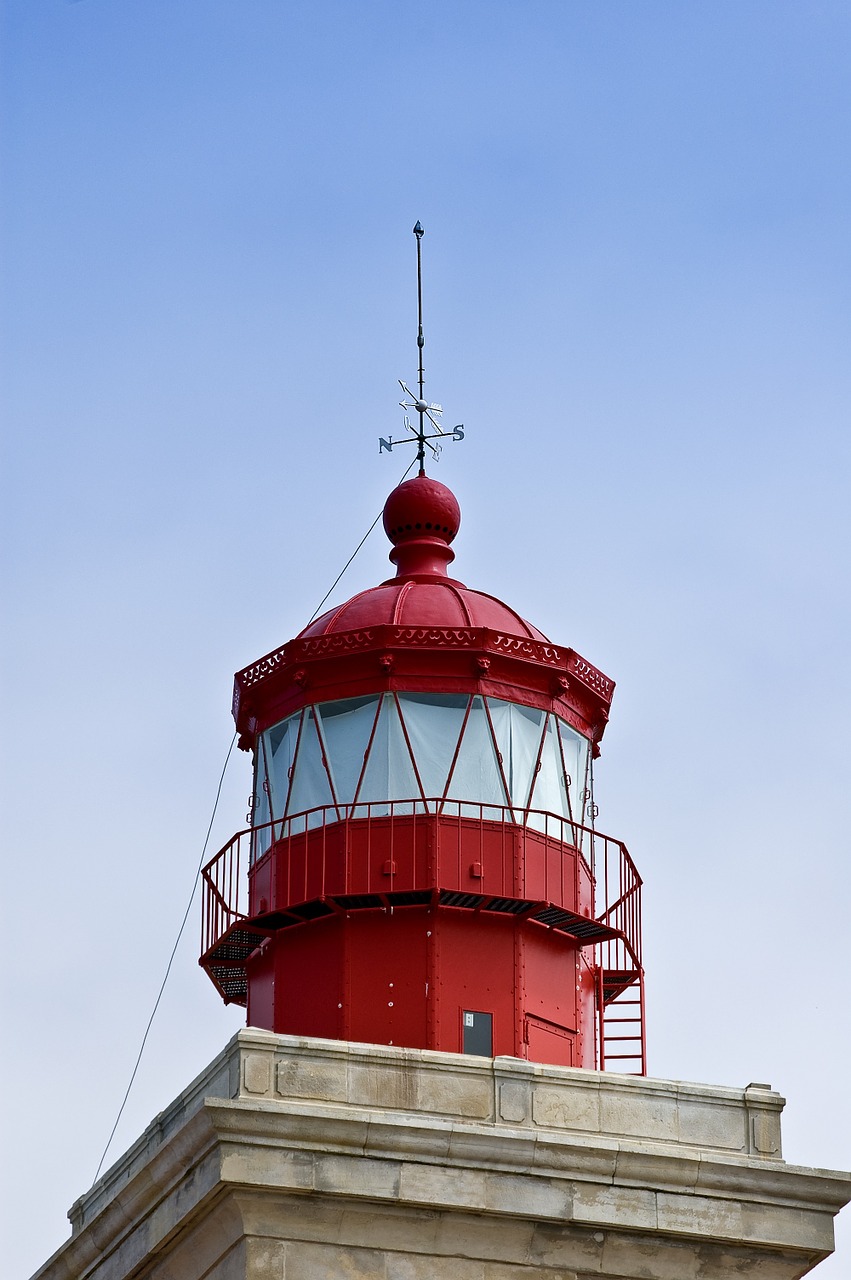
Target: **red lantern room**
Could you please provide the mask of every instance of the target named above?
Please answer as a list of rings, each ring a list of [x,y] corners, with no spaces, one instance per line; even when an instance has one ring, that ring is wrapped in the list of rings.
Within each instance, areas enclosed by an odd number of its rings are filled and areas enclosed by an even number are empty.
[[[236,674],[233,708],[242,747],[253,751],[255,783],[250,828],[236,836],[204,869],[203,965],[225,1001],[247,1004],[249,1023],[275,1032],[488,1055],[510,1055],[547,1063],[645,1072],[639,877],[624,844],[596,831],[592,765],[607,721],[614,683],[574,651],[552,643],[506,604],[449,576],[461,511],[451,490],[421,473],[393,490],[383,510],[396,576],[327,612],[290,642]]]

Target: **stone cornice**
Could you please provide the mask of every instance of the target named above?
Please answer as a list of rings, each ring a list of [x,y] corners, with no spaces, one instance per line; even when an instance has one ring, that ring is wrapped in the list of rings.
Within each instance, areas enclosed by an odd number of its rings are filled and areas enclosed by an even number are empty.
[[[832,1217],[851,1197],[851,1175],[791,1167],[757,1149],[779,1141],[780,1097],[763,1086],[738,1091],[540,1066],[513,1059],[488,1059],[287,1037],[249,1029],[239,1035],[71,1212],[76,1233],[38,1274],[43,1280],[115,1280],[133,1274],[146,1258],[178,1246],[214,1214],[219,1241],[241,1239],[253,1197],[277,1196],[282,1206],[306,1195],[315,1206],[333,1202],[389,1214],[486,1214],[494,1221],[552,1223],[558,1231],[638,1233],[667,1247],[690,1239],[771,1253],[773,1276],[795,1276],[832,1248]]]
[[[768,1161],[698,1152],[678,1144],[638,1144],[598,1136],[582,1138],[574,1134],[530,1133],[507,1125],[487,1126],[436,1118],[429,1122],[391,1111],[384,1117],[346,1104],[340,1107],[238,1099],[229,1102],[209,1098],[205,1104],[207,1117],[225,1148],[234,1145],[313,1153],[321,1158],[331,1155],[352,1155],[371,1160],[391,1159],[568,1180],[693,1193],[739,1200],[771,1201],[777,1205],[838,1210],[851,1199],[851,1175],[788,1165],[781,1161]],[[226,1154],[223,1175],[228,1180]]]

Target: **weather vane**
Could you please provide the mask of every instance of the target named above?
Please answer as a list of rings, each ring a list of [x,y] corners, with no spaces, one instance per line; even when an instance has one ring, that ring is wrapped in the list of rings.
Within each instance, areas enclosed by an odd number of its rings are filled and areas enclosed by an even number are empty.
[[[440,457],[441,445],[432,442],[448,438],[459,441],[464,439],[464,425],[459,423],[451,430],[443,430],[440,421],[443,410],[441,405],[425,401],[424,395],[424,377],[423,350],[425,343],[423,328],[421,245],[424,229],[418,220],[413,229],[417,245],[418,345],[418,391],[416,396],[403,380],[398,380],[405,397],[399,404],[405,412],[404,425],[411,435],[394,441],[393,437],[379,439],[379,452],[392,451],[393,446],[417,442],[417,460],[419,464],[419,475],[425,475],[425,448],[429,447],[436,461]],[[418,427],[413,426],[408,416],[408,411],[415,411],[418,416]]]

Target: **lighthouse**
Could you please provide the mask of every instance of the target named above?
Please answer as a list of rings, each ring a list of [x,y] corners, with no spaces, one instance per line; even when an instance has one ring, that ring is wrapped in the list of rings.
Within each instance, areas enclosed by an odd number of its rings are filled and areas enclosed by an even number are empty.
[[[395,575],[328,612],[235,676],[233,710],[240,746],[254,755],[251,827],[236,835],[204,869],[203,966],[225,1001],[246,1004],[249,1024],[275,1032],[594,1068],[645,1073],[644,978],[641,957],[641,879],[624,843],[597,832],[592,771],[611,708],[614,682],[572,649],[554,643],[500,599],[465,585],[450,573],[462,512],[452,491],[426,474],[426,458],[447,438],[463,440],[464,427],[443,428],[441,405],[425,399],[422,256],[423,226],[413,226],[417,252],[417,389],[401,381],[407,436],[380,440],[380,452],[415,443],[418,473],[390,493],[382,514]]]
[[[467,586],[450,573],[462,512],[450,489],[423,473],[397,486],[382,513],[396,575],[330,610],[290,641],[236,674],[233,707],[240,743],[255,759],[251,823],[204,868],[204,967],[225,1001],[245,1003],[249,1025],[280,1033],[490,1056],[507,1055],[540,1063],[645,1072],[639,875],[624,843],[596,831],[592,773],[609,713],[614,683],[574,649],[555,644],[501,600]]]
[[[424,399],[421,228],[417,223],[419,380],[401,404],[418,418],[401,440],[381,439],[381,452],[416,444],[417,473],[392,490],[382,511],[394,574],[309,622],[296,636],[236,673],[232,708],[241,747],[253,757],[253,787],[247,824],[203,867],[202,965],[223,1000],[245,1006],[248,1024],[71,1209],[72,1237],[37,1274],[39,1280],[576,1280],[723,1280],[735,1274],[798,1280],[833,1250],[833,1218],[851,1198],[851,1174],[786,1165],[781,1154],[782,1097],[765,1081],[732,1088],[652,1078],[646,1074],[640,875],[623,841],[598,830],[593,778],[615,688],[611,679],[571,648],[551,640],[507,604],[453,576],[461,509],[451,490],[425,473],[427,452],[465,432],[440,426],[441,407]]]

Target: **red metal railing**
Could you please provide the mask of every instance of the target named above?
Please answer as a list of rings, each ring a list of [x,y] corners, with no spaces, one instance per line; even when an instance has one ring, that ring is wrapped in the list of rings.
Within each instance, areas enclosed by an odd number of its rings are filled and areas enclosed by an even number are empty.
[[[202,956],[216,945],[231,926],[245,917],[247,901],[247,866],[252,832],[248,830],[237,833],[202,870]]]
[[[590,853],[591,870],[595,885],[595,896],[600,904],[598,919],[618,931],[619,937],[601,944],[605,949],[602,958],[604,968],[616,969],[641,966],[641,878],[629,853],[622,843],[595,831],[590,831],[586,833]]]
[[[237,921],[271,910],[331,895],[391,893],[444,889],[554,903],[586,915],[618,931],[618,937],[604,944],[603,967],[615,969],[640,968],[640,878],[623,843],[557,816],[541,812],[523,813],[504,807],[456,800],[361,803],[342,812],[337,806],[325,806],[236,834],[203,869],[203,905],[202,950],[206,954]],[[250,893],[248,867],[252,869]]]

